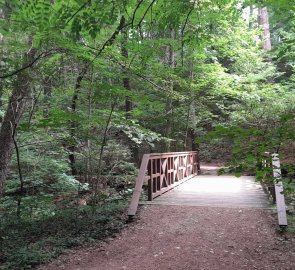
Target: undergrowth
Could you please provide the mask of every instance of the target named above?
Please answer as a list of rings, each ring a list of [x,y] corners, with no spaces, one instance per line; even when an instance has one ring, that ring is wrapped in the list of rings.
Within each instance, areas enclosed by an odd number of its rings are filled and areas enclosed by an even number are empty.
[[[29,221],[12,220],[1,222],[0,227],[0,269],[4,270],[11,269],[30,269],[42,263],[47,262],[63,253],[66,249],[103,239],[112,235],[117,232],[124,226],[125,220],[124,211],[127,204],[122,201],[114,201],[102,206],[87,206],[60,210],[53,216],[41,220]]]

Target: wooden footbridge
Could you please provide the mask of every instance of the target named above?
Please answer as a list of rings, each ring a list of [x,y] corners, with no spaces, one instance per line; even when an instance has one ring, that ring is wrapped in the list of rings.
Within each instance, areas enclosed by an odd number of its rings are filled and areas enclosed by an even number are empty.
[[[255,182],[255,178],[251,176],[242,176],[238,178],[234,176],[228,175],[217,176],[217,167],[200,167],[200,164],[197,152],[177,152],[173,153],[149,154],[144,155],[128,212],[129,217],[135,216],[139,203],[144,204],[178,205],[199,206],[250,208],[270,208],[271,204],[267,194],[263,190],[262,186]],[[281,182],[275,180],[274,185],[276,193],[279,223],[280,226],[287,226],[286,212]],[[148,200],[139,202],[144,184],[147,184],[148,196]],[[274,170],[275,175],[279,168],[277,166]]]

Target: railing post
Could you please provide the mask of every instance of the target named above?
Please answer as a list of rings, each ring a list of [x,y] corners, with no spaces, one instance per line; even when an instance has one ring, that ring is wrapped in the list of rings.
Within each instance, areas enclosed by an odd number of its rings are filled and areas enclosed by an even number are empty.
[[[140,196],[142,189],[143,184],[145,179],[145,176],[149,160],[149,155],[147,154],[146,153],[143,157],[138,176],[136,182],[135,189],[134,189],[131,201],[131,203],[128,210],[128,216],[134,216],[137,210],[137,209],[139,202]]]
[[[287,222],[286,209],[285,200],[283,192],[283,184],[281,178],[281,174],[280,161],[278,156],[279,155],[275,153],[273,154],[272,155],[272,164],[275,189],[275,196],[277,207],[279,225],[284,227],[288,225]]]
[[[199,149],[196,153],[196,157],[197,169],[197,173],[200,173],[201,171],[200,163],[199,154]]]
[[[275,204],[276,203],[275,194],[275,180],[274,182],[272,176],[273,172],[271,155],[269,152],[265,152],[261,155],[265,158],[262,161],[262,166],[264,169],[262,181],[263,185],[265,185],[266,191],[267,191],[269,196],[271,197],[273,202],[271,203]]]

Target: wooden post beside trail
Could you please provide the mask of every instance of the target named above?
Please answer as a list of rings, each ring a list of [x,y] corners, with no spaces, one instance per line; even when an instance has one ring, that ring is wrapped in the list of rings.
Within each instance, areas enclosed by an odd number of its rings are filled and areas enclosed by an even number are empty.
[[[275,183],[274,182],[275,188],[275,193],[277,208],[278,218],[278,222],[280,227],[285,227],[288,225],[287,222],[286,209],[285,200],[283,192],[283,185],[281,179],[281,174],[280,161],[278,156],[279,155],[275,153],[273,154],[272,155],[272,159],[273,175]]]

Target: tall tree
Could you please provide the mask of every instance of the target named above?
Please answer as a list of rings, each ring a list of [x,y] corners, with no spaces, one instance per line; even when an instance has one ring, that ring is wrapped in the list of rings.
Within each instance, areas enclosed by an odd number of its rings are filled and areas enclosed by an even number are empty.
[[[262,28],[263,31],[262,36],[263,45],[263,49],[267,50],[271,50],[272,47],[271,42],[270,31],[269,24],[269,20],[268,11],[267,7],[263,7],[258,9],[258,20],[259,24]]]
[[[127,65],[128,57],[129,57],[127,45],[128,39],[128,31],[126,28],[121,30],[122,35],[121,50],[121,54],[125,60]],[[132,108],[133,106],[131,97],[128,94],[125,98],[125,115],[126,119],[130,119],[132,115]],[[131,88],[130,79],[128,73],[128,72],[125,66],[123,66],[122,69],[122,73],[123,77],[122,79],[124,88],[128,91],[129,91],[133,90]],[[124,24],[125,24],[125,18],[123,15],[122,19]]]
[[[6,112],[3,120],[0,132],[0,142],[1,140],[0,148],[0,192],[2,192],[4,187],[4,183],[6,179],[8,171],[8,167],[11,158],[16,132],[18,126],[25,107],[26,102],[26,98],[30,92],[32,79],[30,70],[26,69],[17,74],[14,84],[12,93],[10,97]],[[24,55],[24,59],[23,68],[32,63],[36,54],[36,50],[32,48]]]

